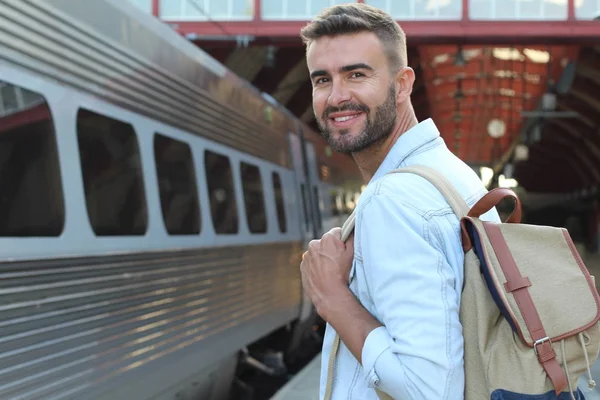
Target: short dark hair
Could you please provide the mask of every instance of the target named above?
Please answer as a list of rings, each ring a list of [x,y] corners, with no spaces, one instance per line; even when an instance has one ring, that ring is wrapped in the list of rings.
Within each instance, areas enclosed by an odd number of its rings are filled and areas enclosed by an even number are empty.
[[[387,55],[391,68],[394,70],[407,65],[407,58],[406,37],[404,32],[398,24],[390,15],[375,7],[362,3],[353,3],[333,6],[325,9],[312,21],[301,30],[300,35],[304,44],[308,47],[312,41],[325,36],[335,36],[363,32],[373,32],[382,43]]]

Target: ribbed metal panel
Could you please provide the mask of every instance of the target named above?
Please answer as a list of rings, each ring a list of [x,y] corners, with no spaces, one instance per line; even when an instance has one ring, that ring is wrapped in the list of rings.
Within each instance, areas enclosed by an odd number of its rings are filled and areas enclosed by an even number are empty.
[[[236,247],[179,252],[0,264],[0,399],[40,399],[73,397],[84,398],[80,392],[101,385],[109,391],[112,378],[131,372],[140,367],[149,365],[155,370],[160,370],[162,358],[219,334],[230,328],[241,328],[254,318],[295,306],[299,303],[301,295],[299,269],[290,267],[299,264],[300,243]],[[203,366],[200,358],[197,366]]]
[[[249,90],[234,82],[235,78],[227,79],[217,76],[189,58],[181,59],[196,78],[194,84],[140,56],[125,46],[127,41],[135,42],[152,39],[149,28],[127,18],[109,3],[103,1],[85,2],[86,11],[83,15],[90,20],[90,25],[77,21],[52,8],[52,1],[42,2],[0,0],[0,57],[24,66],[38,73],[99,96],[131,110],[284,166],[289,166],[285,136],[287,129],[281,118],[279,126],[263,124],[265,103],[256,94],[250,95]],[[113,29],[128,31],[117,42],[90,29],[94,18],[114,20]],[[168,52],[156,44],[155,59],[172,56],[173,47],[169,47]],[[75,10],[84,3],[71,3]],[[275,147],[263,146],[268,142]]]

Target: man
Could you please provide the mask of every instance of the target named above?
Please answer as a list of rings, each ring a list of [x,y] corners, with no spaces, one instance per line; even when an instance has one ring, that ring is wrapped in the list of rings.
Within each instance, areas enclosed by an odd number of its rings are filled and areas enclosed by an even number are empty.
[[[408,66],[404,33],[391,17],[378,9],[364,4],[348,4],[329,8],[302,30],[302,37],[307,47],[307,63],[313,87],[313,108],[321,131],[335,151],[352,154],[367,184],[357,206],[354,237],[345,244],[341,242],[339,227],[311,242],[301,265],[304,288],[319,313],[328,323],[323,345],[320,394],[323,399],[327,378],[329,356],[336,330],[341,340],[334,372],[332,399],[377,399],[376,388],[397,399],[462,399],[464,382],[462,328],[458,317],[463,281],[463,254],[459,232],[459,221],[441,194],[427,180],[412,174],[385,174],[399,167],[419,164],[434,168],[447,176],[471,207],[487,191],[473,170],[448,150],[435,125],[430,119],[418,123],[410,101],[415,74]],[[484,219],[500,220],[493,209]]]

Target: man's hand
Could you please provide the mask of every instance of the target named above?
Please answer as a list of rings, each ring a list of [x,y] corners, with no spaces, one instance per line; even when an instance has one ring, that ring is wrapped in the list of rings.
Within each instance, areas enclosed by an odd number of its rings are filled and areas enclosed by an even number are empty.
[[[348,287],[349,272],[352,266],[354,251],[354,235],[350,236],[345,243],[341,241],[341,228],[334,228],[323,236],[321,240],[315,240],[311,241],[300,265],[304,290],[315,306],[320,316],[330,324],[339,334],[341,339],[358,361],[362,363],[362,348],[367,337],[370,332],[381,325],[359,302]]]
[[[335,228],[324,234],[320,240],[314,240],[309,243],[308,250],[303,256],[303,260],[300,265],[303,286],[306,293],[316,307],[318,313],[326,320],[329,313],[337,308],[339,297],[347,297],[349,292],[348,285],[349,272],[352,265],[354,250],[353,235],[345,243],[341,241],[341,228]]]

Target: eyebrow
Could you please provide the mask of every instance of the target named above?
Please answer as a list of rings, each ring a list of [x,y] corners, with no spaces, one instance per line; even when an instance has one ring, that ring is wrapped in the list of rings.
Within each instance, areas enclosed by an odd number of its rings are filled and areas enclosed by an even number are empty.
[[[367,64],[363,63],[357,63],[355,64],[354,64],[343,66],[339,69],[339,72],[348,72],[359,69],[373,70],[373,68]],[[316,77],[322,76],[326,76],[327,75],[327,71],[323,70],[315,70],[317,71],[313,71],[310,75],[311,79],[313,79]]]

